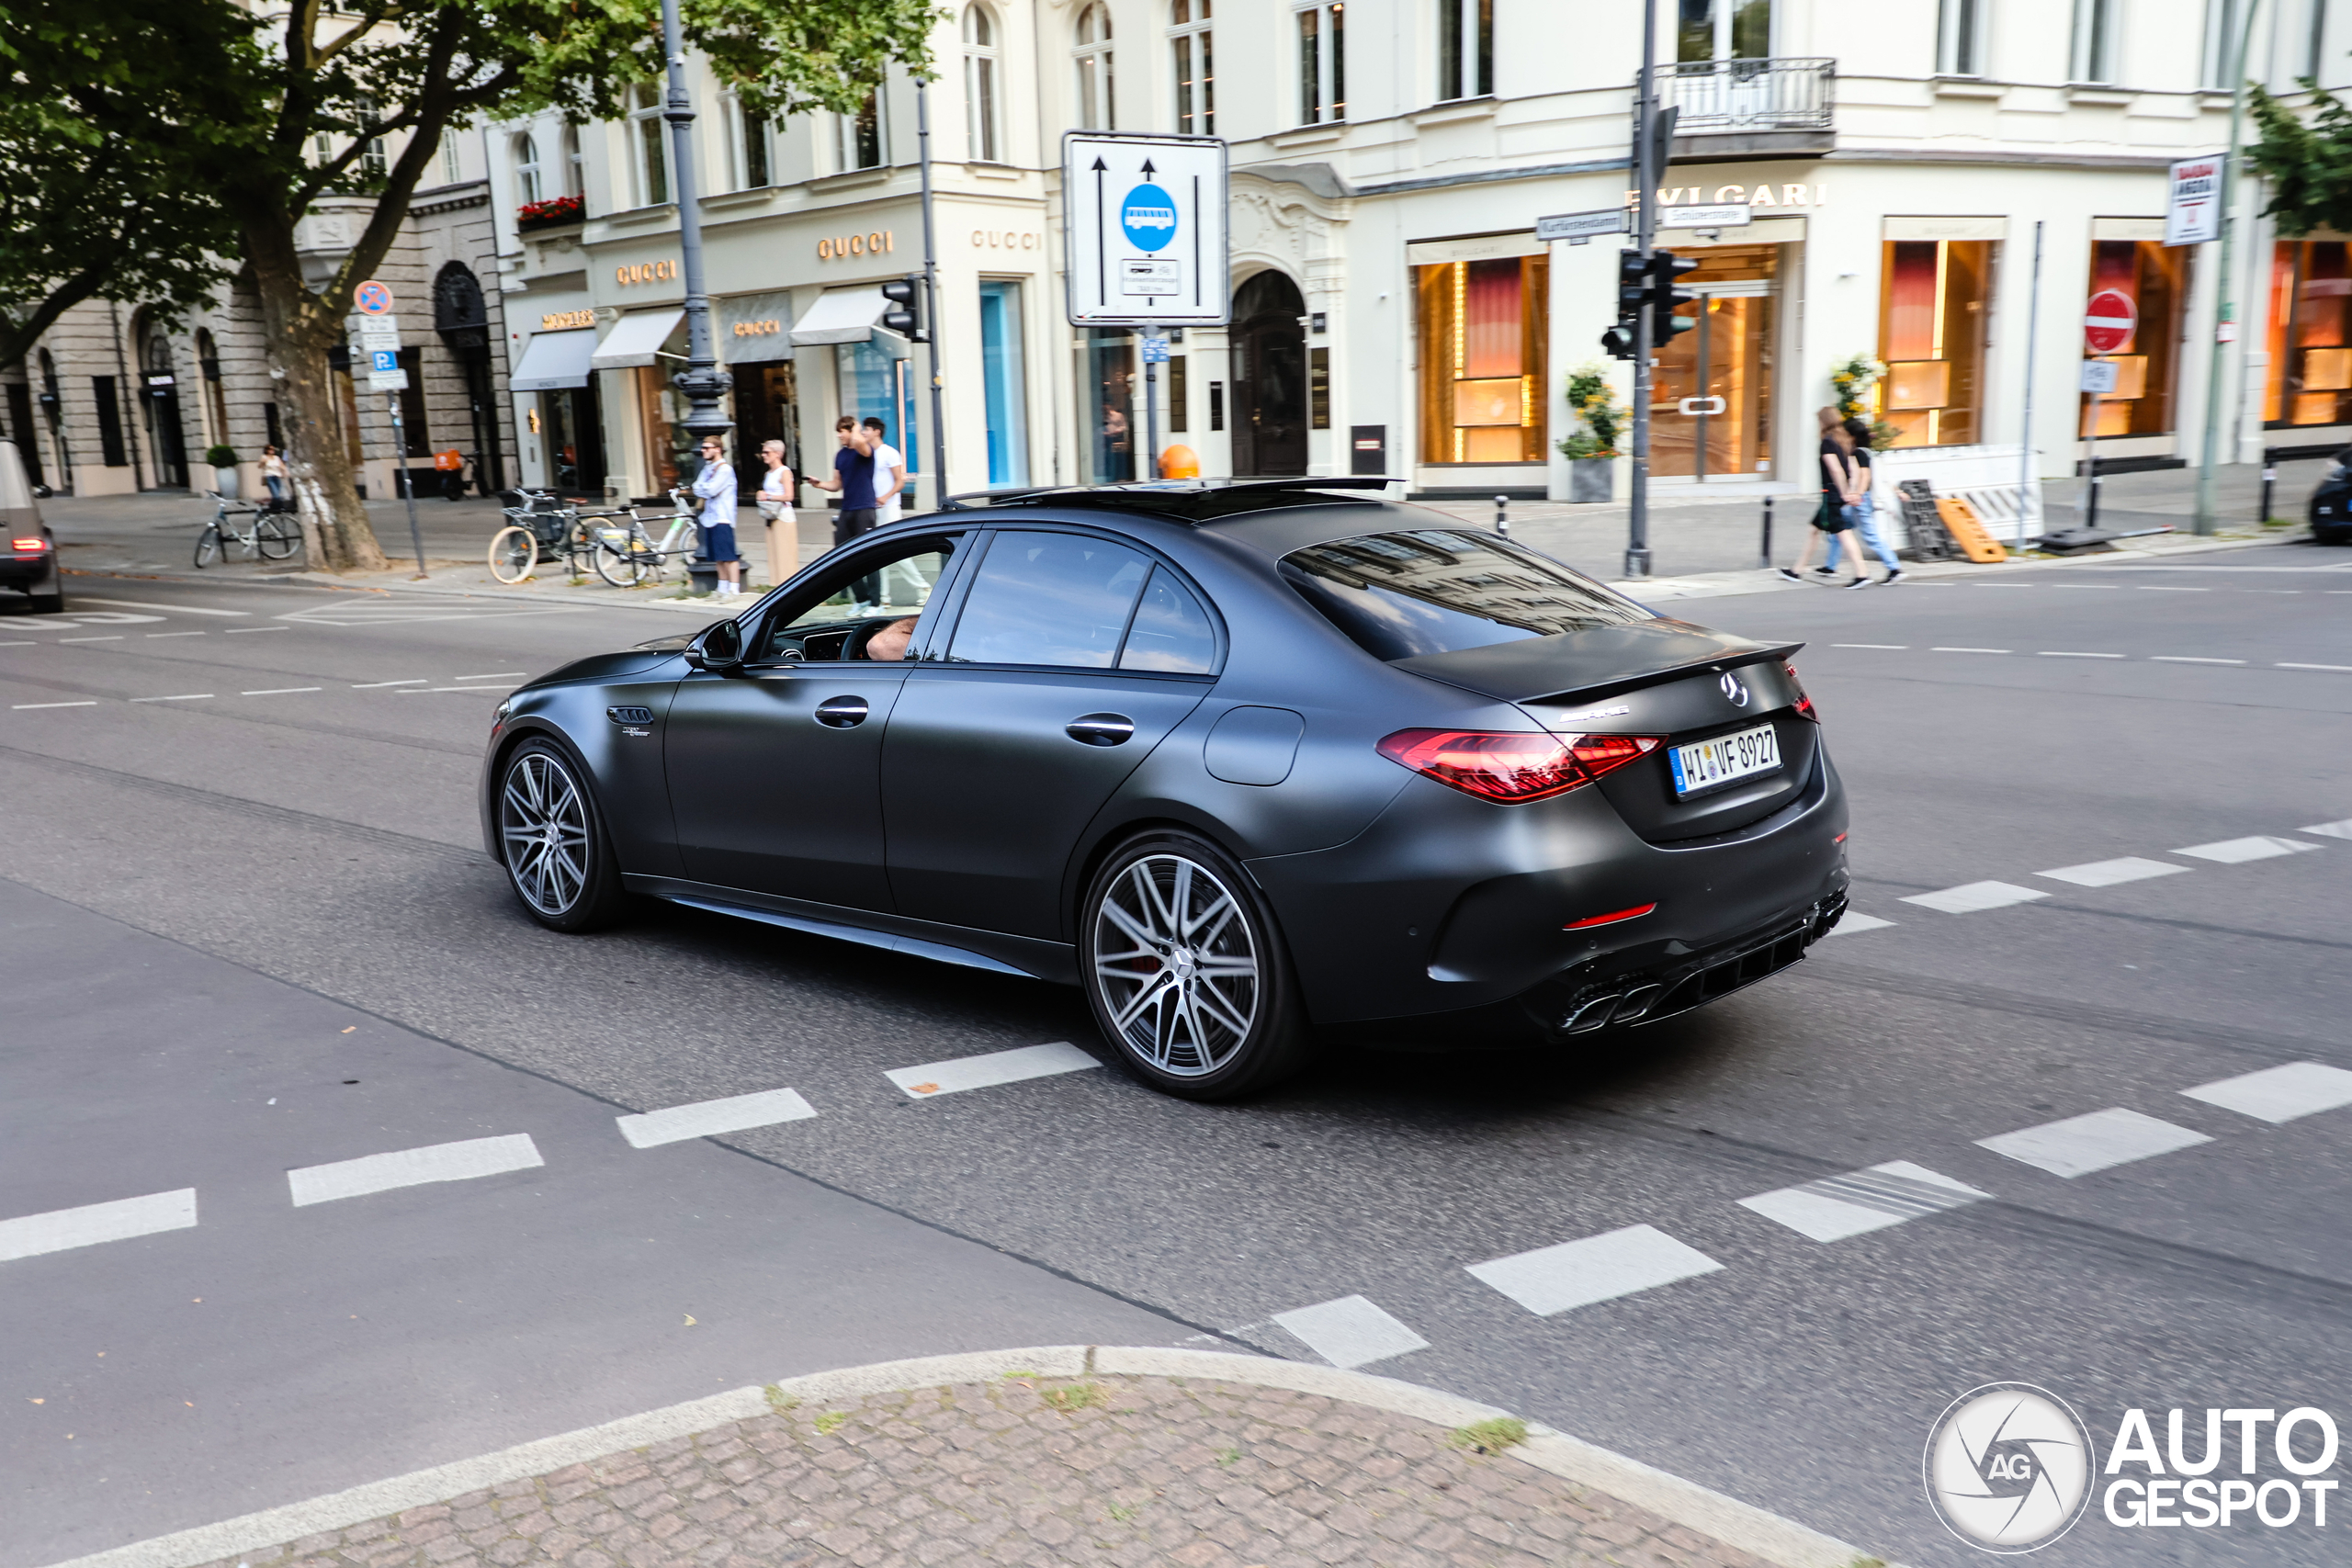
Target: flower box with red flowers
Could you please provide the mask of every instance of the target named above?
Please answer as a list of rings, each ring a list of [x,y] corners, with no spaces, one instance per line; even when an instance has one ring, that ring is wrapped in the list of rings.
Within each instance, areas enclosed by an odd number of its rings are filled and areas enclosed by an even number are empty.
[[[584,202],[579,196],[563,196],[525,204],[517,209],[517,229],[525,231],[580,223],[584,217]]]

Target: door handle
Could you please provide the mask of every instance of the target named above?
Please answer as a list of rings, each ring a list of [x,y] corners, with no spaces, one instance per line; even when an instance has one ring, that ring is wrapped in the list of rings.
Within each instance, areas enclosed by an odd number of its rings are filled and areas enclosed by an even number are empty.
[[[1065,731],[1074,739],[1085,744],[1101,747],[1117,746],[1129,739],[1135,732],[1135,721],[1125,716],[1109,713],[1085,715],[1069,722]]]
[[[862,697],[850,695],[829,698],[819,704],[814,711],[814,716],[820,724],[837,728],[853,728],[865,720],[870,711],[868,703]]]
[[[1723,396],[1715,396],[1683,398],[1678,404],[1676,412],[1688,416],[1719,416],[1727,412],[1727,401]]]

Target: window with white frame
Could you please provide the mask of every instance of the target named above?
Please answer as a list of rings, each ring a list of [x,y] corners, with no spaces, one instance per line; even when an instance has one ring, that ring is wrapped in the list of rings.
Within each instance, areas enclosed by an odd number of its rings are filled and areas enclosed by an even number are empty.
[[[517,204],[524,207],[540,201],[546,195],[540,155],[535,135],[525,130],[514,137],[512,143]]]
[[[2070,80],[2082,84],[2103,84],[2115,80],[2116,32],[2116,0],[2075,0]]]
[[[1493,0],[1438,0],[1438,99],[1442,100],[1491,96],[1493,89]]]
[[[732,103],[727,119],[730,168],[735,190],[751,190],[771,184],[769,123],[764,115],[738,100]]]
[[[1212,0],[1172,0],[1170,34],[1174,71],[1176,129],[1180,134],[1214,135],[1215,129],[1213,40],[1211,29]]]
[[[453,131],[445,130],[442,137],[441,147],[443,181],[447,184],[458,184],[464,177],[459,139]]]
[[[640,83],[632,86],[628,127],[636,204],[639,208],[662,205],[670,200],[663,114],[663,88],[658,83]]]
[[[356,172],[362,178],[381,179],[388,175],[389,161],[385,139],[379,135],[367,137],[366,145],[356,164]],[[372,97],[362,97],[356,104],[356,118],[363,124],[371,124],[379,118],[378,106]]]
[[[871,89],[855,114],[835,115],[836,152],[839,170],[845,172],[883,166],[888,161],[887,127],[879,88]]]
[[[1073,53],[1076,74],[1076,125],[1078,129],[1106,130],[1115,129],[1115,105],[1112,20],[1108,6],[1099,0],[1083,7],[1077,19]]]
[[[1773,0],[1679,0],[1677,25],[1677,61],[1685,63],[1739,59],[1763,59],[1772,55]]]
[[[1345,4],[1334,1],[1300,6],[1295,11],[1298,52],[1298,119],[1303,126],[1344,120],[1346,105],[1345,73]]]
[[[962,24],[968,159],[979,162],[1001,162],[1001,130],[1000,99],[1001,60],[999,51],[997,22],[987,6],[976,4],[967,6]]]
[[[560,139],[563,187],[562,194],[581,197],[584,193],[584,168],[579,128],[567,122],[562,129]]]
[[[1984,26],[1987,0],[1940,0],[1937,72],[1943,76],[1976,76],[1984,73]]]

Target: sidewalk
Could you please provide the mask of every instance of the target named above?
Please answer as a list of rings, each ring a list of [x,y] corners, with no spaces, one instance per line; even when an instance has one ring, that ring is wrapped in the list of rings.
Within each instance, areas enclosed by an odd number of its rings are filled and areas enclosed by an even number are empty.
[[[1274,1359],[1193,1351],[1061,1347],[896,1363],[752,1388],[236,1521],[85,1557],[67,1568],[457,1568],[824,1565],[1109,1564],[1191,1568],[1882,1568],[1852,1547],[1575,1439],[1411,1384]]]

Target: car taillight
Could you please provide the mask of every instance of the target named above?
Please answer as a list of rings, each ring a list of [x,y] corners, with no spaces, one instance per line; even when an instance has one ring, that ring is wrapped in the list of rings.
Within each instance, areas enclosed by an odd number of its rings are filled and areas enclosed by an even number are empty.
[[[1801,717],[1817,722],[1817,716],[1813,701],[1804,690],[1792,662],[1784,660],[1783,669],[1796,694],[1794,710]]]
[[[47,550],[51,545],[45,537],[34,536],[12,538],[11,543],[12,548],[17,553],[37,553]]]
[[[1402,765],[1480,798],[1509,804],[1540,800],[1572,791],[1657,749],[1662,738],[1602,735],[1558,737],[1546,733],[1487,732],[1411,729],[1395,733],[1379,742],[1379,752]]]

